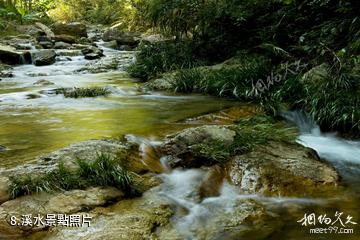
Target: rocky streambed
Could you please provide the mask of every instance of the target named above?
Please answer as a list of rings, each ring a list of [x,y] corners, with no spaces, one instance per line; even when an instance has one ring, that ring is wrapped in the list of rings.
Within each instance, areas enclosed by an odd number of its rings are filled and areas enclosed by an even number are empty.
[[[32,64],[18,65],[4,71],[0,85],[0,195],[0,239],[227,239],[309,239],[309,227],[298,222],[307,214],[327,215],[334,218],[335,212],[343,212],[344,216],[351,215],[356,223],[359,218],[358,213],[359,185],[357,180],[360,160],[359,142],[341,140],[333,135],[322,134],[315,126],[308,123],[297,128],[285,121],[275,121],[267,118],[254,106],[197,95],[184,96],[145,89],[142,84],[128,76],[122,69],[133,60],[133,52],[129,50],[140,41],[137,35],[121,34],[116,29],[84,31],[82,27],[75,24],[68,26],[54,26],[53,31],[42,25],[28,31],[41,31],[44,38],[31,38],[19,44],[31,48],[37,44],[48,50],[32,50]],[[120,187],[93,186],[21,196],[11,200],[11,177],[20,178],[27,176],[35,178],[54,171],[61,165],[75,172],[80,168],[77,163],[79,159],[94,163],[100,153],[105,153],[130,172],[139,194],[130,198]],[[91,217],[91,227],[32,226],[11,225],[11,216],[36,215],[52,214],[85,214]],[[56,90],[73,88],[100,87],[110,92],[106,96],[78,98],[68,98],[61,94],[55,94]],[[49,56],[51,61],[44,64],[35,64],[33,60],[39,53]],[[302,116],[292,113],[286,117],[294,122],[301,122]],[[354,225],[355,233],[345,236],[349,239],[358,239],[359,235]],[[328,235],[327,239],[339,239],[337,235]],[[105,38],[106,42],[100,40],[102,33]]]

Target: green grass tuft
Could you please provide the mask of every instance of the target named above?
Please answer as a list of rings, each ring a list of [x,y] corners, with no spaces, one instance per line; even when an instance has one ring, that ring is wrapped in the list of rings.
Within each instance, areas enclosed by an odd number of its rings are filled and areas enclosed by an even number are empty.
[[[269,62],[265,58],[259,57],[250,57],[244,56],[240,63],[233,65],[228,65],[224,64],[217,67],[204,67],[181,70],[175,74],[175,80],[173,86],[174,90],[178,92],[196,92],[205,93],[221,97],[229,97],[244,100],[248,100],[254,97],[248,94],[252,91],[253,83],[260,79],[264,79],[271,71]]]
[[[139,196],[139,192],[135,186],[132,178],[132,174],[119,165],[117,160],[110,157],[109,155],[101,153],[94,162],[88,162],[80,159],[77,161],[78,169],[74,171],[65,167],[63,163],[59,164],[57,169],[45,174],[37,176],[26,175],[21,177],[15,176],[10,177],[9,193],[12,199],[20,196],[43,192],[50,192],[77,189],[84,189],[91,186],[108,186],[115,187],[123,191],[126,197]]]
[[[76,87],[72,89],[60,88],[61,89],[56,89],[55,93],[58,94],[62,94],[67,98],[83,98],[90,97],[105,96],[111,93],[108,89],[99,87],[83,88],[76,88]]]

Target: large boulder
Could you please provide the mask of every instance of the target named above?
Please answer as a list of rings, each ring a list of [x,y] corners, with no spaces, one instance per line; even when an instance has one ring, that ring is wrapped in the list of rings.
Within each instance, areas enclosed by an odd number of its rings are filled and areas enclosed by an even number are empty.
[[[103,33],[102,38],[105,41],[112,41],[116,40],[119,46],[120,45],[124,45],[135,46],[139,43],[141,38],[139,37],[142,36],[138,33],[132,32],[127,32],[123,31],[123,28],[119,25],[114,25],[108,29]]]
[[[153,193],[149,193],[140,198],[124,200],[120,201],[113,205],[106,208],[101,208],[99,207],[89,212],[91,218],[91,227],[94,231],[84,228],[74,228],[69,231],[68,229],[61,227],[56,227],[45,233],[34,234],[31,239],[50,239],[54,240],[61,239],[84,240],[111,239],[129,239],[133,240],[150,239],[158,239],[156,236],[156,229],[166,225],[170,222],[170,219],[174,212],[169,202],[159,197]],[[171,238],[163,238],[166,239],[173,239]]]
[[[16,49],[12,47],[5,45],[0,45],[0,62],[7,64],[13,65],[20,64],[22,61],[22,53],[16,51]]]
[[[38,50],[40,51],[33,52],[32,55],[33,64],[37,66],[41,66],[50,65],[54,63],[55,63],[56,56],[56,52],[53,50]]]
[[[61,35],[55,35],[53,39],[56,41],[63,42],[70,44],[74,44],[76,42],[76,38],[74,36],[63,34],[59,34]]]
[[[59,35],[63,34],[70,35],[76,37],[87,37],[87,28],[85,24],[77,22],[74,22],[70,23],[56,23],[52,26],[53,32],[56,34],[54,35]]]
[[[219,149],[220,144],[223,147],[230,146],[234,141],[236,134],[236,132],[226,127],[211,125],[187,129],[177,134],[168,137],[161,147],[161,151],[170,158],[168,162],[170,168],[183,167],[187,168],[200,167],[206,165],[211,165],[225,156],[221,156],[221,149]]]
[[[310,194],[314,195],[334,189],[339,180],[339,175],[330,165],[323,162],[318,158],[317,154],[314,150],[306,148],[296,143],[276,142],[270,142],[269,144],[257,147],[255,150],[247,154],[235,156],[229,163],[227,169],[232,183],[240,188],[241,192],[247,194],[255,194],[260,193],[265,195],[288,196],[293,196]]]
[[[35,26],[38,28],[49,38],[51,39],[54,38],[55,35],[51,29],[45,25],[39,22],[37,22],[36,21]]]
[[[37,231],[46,230],[46,226],[41,225],[39,226],[35,226],[34,222],[29,226],[19,226],[21,225],[11,226],[9,223],[11,215],[12,216],[16,217],[20,223],[22,215],[31,215],[33,218],[39,215],[44,218],[45,218],[47,214],[63,214],[70,215],[84,210],[88,210],[98,206],[102,206],[114,201],[121,199],[124,195],[120,190],[109,187],[105,188],[101,187],[95,187],[84,190],[74,190],[61,193],[49,194],[45,193],[36,195],[29,195],[5,202],[0,207],[0,235],[1,239],[9,239],[23,237]]]

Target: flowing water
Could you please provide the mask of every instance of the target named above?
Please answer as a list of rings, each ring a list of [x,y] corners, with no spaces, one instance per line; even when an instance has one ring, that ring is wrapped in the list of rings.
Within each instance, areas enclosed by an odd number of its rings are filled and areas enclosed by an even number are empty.
[[[35,157],[83,140],[113,137],[119,137],[125,134],[134,134],[147,137],[152,135],[161,136],[176,129],[181,129],[185,125],[173,123],[179,120],[212,111],[221,109],[234,104],[228,101],[197,95],[180,96],[182,95],[161,94],[156,92],[144,92],[139,89],[137,80],[131,78],[121,69],[133,59],[133,52],[118,51],[102,47],[106,56],[102,61],[110,60],[116,56],[119,60],[119,70],[95,74],[87,73],[80,70],[92,61],[85,60],[83,56],[71,56],[78,54],[79,50],[65,51],[57,51],[64,56],[59,56],[56,63],[49,66],[37,67],[33,65],[21,65],[13,69],[14,78],[5,78],[0,81],[0,145],[5,146],[8,150],[0,155],[0,168],[12,167],[34,159]],[[86,87],[90,86],[103,86],[111,90],[111,95],[105,97],[74,99],[53,94],[50,90],[57,88]],[[33,84],[40,80],[51,81],[54,85],[41,86]]]
[[[314,213],[318,219],[319,215],[330,217],[334,222],[336,212],[340,213],[344,224],[348,215],[352,217],[353,222],[360,224],[359,212],[360,166],[360,142],[346,140],[336,137],[336,134],[323,134],[317,125],[303,114],[299,112],[292,112],[284,115],[288,120],[296,124],[300,130],[299,143],[316,150],[322,159],[333,165],[339,172],[342,178],[342,184],[346,186],[343,192],[339,193],[332,192],[326,198],[300,198],[278,197],[266,197],[259,195],[244,195],[225,181],[218,196],[199,199],[197,192],[204,178],[205,171],[196,169],[184,170],[176,170],[162,174],[163,183],[160,194],[168,198],[178,209],[173,221],[176,228],[186,239],[207,239],[208,234],[213,237],[213,229],[219,228],[217,224],[223,214],[230,215],[241,207],[248,203],[243,200],[252,200],[264,206],[269,213],[277,216],[275,221],[269,221],[267,225],[255,230],[257,234],[246,235],[245,239],[263,239],[262,234],[266,234],[269,228],[281,229],[271,235],[268,239],[359,239],[360,235],[358,225],[346,224],[346,227],[354,229],[354,234],[309,234],[309,229],[322,226],[303,226],[298,221],[306,215]],[[216,239],[238,239],[225,234],[217,235]],[[229,232],[243,231],[238,229],[233,229]]]

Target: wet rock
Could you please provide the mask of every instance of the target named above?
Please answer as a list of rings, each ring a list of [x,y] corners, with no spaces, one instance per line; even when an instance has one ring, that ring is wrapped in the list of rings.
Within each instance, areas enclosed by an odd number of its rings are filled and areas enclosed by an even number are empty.
[[[50,28],[43,24],[39,22],[37,22],[36,21],[35,26],[38,28],[50,39],[54,38],[55,35]]]
[[[100,54],[98,55],[103,54],[103,50],[100,49],[96,47],[92,46],[87,46],[87,47],[81,50],[81,51],[84,55],[92,53],[98,54]]]
[[[38,94],[36,94],[30,93],[32,94],[27,94],[26,97],[26,99],[35,99],[40,98],[42,97]]]
[[[228,199],[214,198],[210,201],[201,204],[202,211],[190,213],[190,216],[179,219],[177,223],[167,225],[163,228],[158,229],[157,234],[159,239],[172,239],[176,240],[191,239],[213,240],[222,239],[266,239],[282,225],[275,221],[275,217],[267,211],[264,205],[253,200],[247,199]],[[248,236],[257,236],[253,238]],[[208,211],[204,211],[205,207]],[[229,208],[231,205],[231,211]]]
[[[112,201],[119,200],[124,197],[124,194],[119,190],[115,188],[101,188],[97,187],[84,190],[74,190],[58,194],[50,199],[45,206],[48,211],[54,213],[67,213],[69,214],[79,212],[85,209],[93,208],[97,206],[101,206]]]
[[[36,41],[39,42],[51,42],[52,40],[52,39],[45,35],[41,35],[41,36],[36,37]]]
[[[72,45],[75,49],[80,50],[82,50],[93,46],[89,45],[81,44],[74,44]]]
[[[42,49],[52,49],[54,46],[52,42],[48,41],[43,41],[38,43],[39,45],[39,47],[40,45]]]
[[[82,54],[83,53],[79,50],[57,50],[56,52],[58,56],[66,56],[70,57],[77,56],[81,56]]]
[[[103,46],[107,48],[118,49],[118,45],[116,40],[111,40],[113,41],[105,42],[104,41]]]
[[[92,61],[87,64],[82,68],[78,70],[77,71],[77,72],[81,72],[98,73],[107,72],[111,70],[117,70],[120,64],[120,62],[118,58],[114,57],[113,58],[107,57],[108,58],[104,58],[97,60],[99,61]]]
[[[216,158],[220,156],[213,156],[214,153],[218,151],[218,145],[229,146],[233,143],[236,132],[225,127],[221,126],[210,125],[194,128],[190,128],[172,136],[168,137],[164,144],[161,145],[161,151],[166,155],[170,156],[168,164],[171,168],[182,167],[189,168],[196,167],[200,167],[204,165],[211,165],[221,160]]]
[[[53,39],[58,42],[64,42],[70,44],[74,44],[76,42],[76,38],[70,35],[62,34],[60,35],[55,35]]]
[[[8,149],[4,146],[0,145],[0,153],[3,152],[4,152]]]
[[[15,46],[14,47],[18,50],[31,50],[32,48],[31,44],[17,43],[13,45]]]
[[[167,91],[173,91],[175,82],[175,77],[174,79],[175,73],[173,72],[169,72],[171,73],[166,73],[164,74],[159,78],[151,80],[146,83],[145,83],[144,87],[148,89],[154,90]]]
[[[338,173],[329,165],[318,160],[312,152],[296,143],[271,142],[265,146],[259,146],[253,151],[247,154],[234,157],[229,163],[228,169],[230,178],[233,184],[239,187],[243,193],[252,194],[259,193],[267,195],[292,196],[308,194],[319,194],[324,191],[329,191],[329,189],[334,189],[339,180]]]
[[[54,85],[54,83],[47,80],[41,79],[43,80],[39,80],[32,84],[34,85],[41,86],[45,86]]]
[[[77,22],[73,22],[71,23],[55,23],[52,27],[52,29],[55,34],[56,35],[65,34],[70,35],[76,37],[87,37],[87,28],[85,24]]]
[[[55,49],[70,49],[72,48],[71,44],[64,42],[56,42],[54,46]]]
[[[6,177],[0,177],[0,205],[5,202],[9,200],[10,198],[10,196],[8,192],[9,179]]]
[[[44,226],[32,226],[28,227],[16,226],[12,226],[8,223],[10,216],[15,216],[20,220],[22,215],[27,215],[38,216],[39,213],[43,218],[47,214],[65,214],[69,215],[75,213],[85,210],[93,209],[94,207],[106,205],[110,202],[117,201],[123,197],[123,193],[117,189],[113,188],[105,188],[97,187],[95,188],[91,188],[84,190],[75,190],[54,194],[46,194],[46,193],[21,197],[4,203],[0,207],[0,227],[1,237],[22,237],[28,235],[32,232],[44,230]]]
[[[85,54],[84,58],[88,60],[93,60],[102,58],[101,57],[101,55],[94,53],[88,53],[90,54]]]
[[[15,48],[9,46],[3,45],[0,44],[0,62],[7,64],[14,65],[19,64],[21,63],[22,55],[21,53],[17,52]]]
[[[49,166],[55,165],[61,161],[63,161],[68,165],[74,165],[77,159],[84,159],[88,161],[94,161],[97,157],[99,153],[103,152],[108,154],[112,157],[118,156],[118,154],[125,153],[129,147],[125,144],[119,141],[111,140],[91,140],[82,142],[71,145],[70,146],[59,150],[47,155],[40,157],[41,160],[44,160],[44,164]]]
[[[56,52],[53,50],[40,50],[36,52],[33,52],[32,54],[33,64],[37,66],[51,65],[51,64],[55,63],[56,56]]]
[[[150,192],[139,198],[128,200],[123,200],[113,205],[106,208],[97,208],[91,211],[90,215],[92,218],[91,224],[93,231],[88,231],[88,229],[80,228],[73,229],[69,231],[63,228],[57,227],[48,232],[44,237],[46,239],[50,239],[54,240],[59,239],[87,240],[106,239],[113,239],[115,235],[117,239],[129,239],[133,240],[152,239],[157,239],[156,230],[168,224],[173,213],[173,211],[169,203],[164,199],[160,198],[155,194]],[[34,234],[30,239],[38,239],[39,234]],[[171,238],[162,238],[166,240]]]
[[[3,78],[9,78],[14,77],[14,74],[10,72],[1,72],[0,70],[0,77]]]

